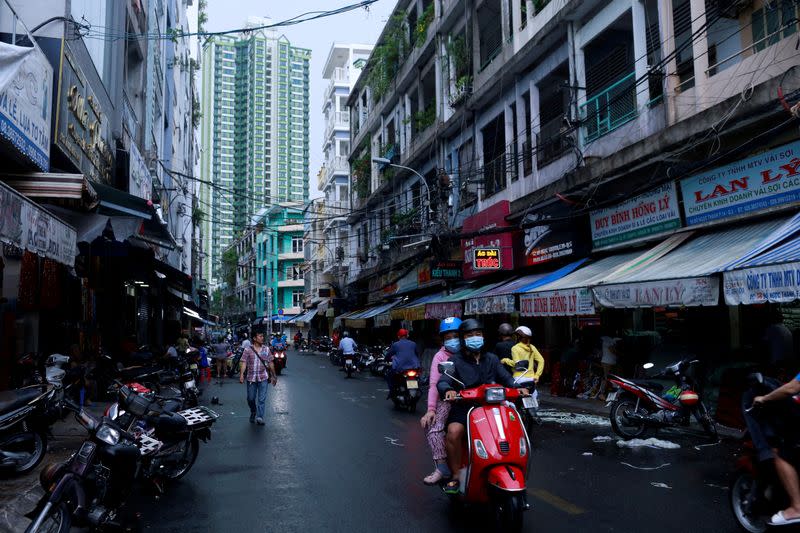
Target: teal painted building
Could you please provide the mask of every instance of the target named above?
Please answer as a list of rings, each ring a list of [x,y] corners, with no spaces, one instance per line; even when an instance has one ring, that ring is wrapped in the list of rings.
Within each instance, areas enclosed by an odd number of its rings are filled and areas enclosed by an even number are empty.
[[[257,316],[262,317],[279,315],[279,311],[283,310],[283,316],[289,317],[303,312],[304,286],[304,274],[303,270],[304,256],[303,244],[304,220],[304,204],[299,202],[284,202],[269,208],[261,221],[266,229],[258,235],[256,245],[257,276],[256,283],[256,302]]]

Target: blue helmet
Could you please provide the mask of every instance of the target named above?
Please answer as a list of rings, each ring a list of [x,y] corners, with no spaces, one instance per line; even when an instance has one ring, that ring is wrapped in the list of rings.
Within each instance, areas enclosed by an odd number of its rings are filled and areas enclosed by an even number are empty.
[[[458,331],[461,324],[461,319],[457,317],[449,317],[442,320],[440,324],[439,332],[440,334],[452,331]]]

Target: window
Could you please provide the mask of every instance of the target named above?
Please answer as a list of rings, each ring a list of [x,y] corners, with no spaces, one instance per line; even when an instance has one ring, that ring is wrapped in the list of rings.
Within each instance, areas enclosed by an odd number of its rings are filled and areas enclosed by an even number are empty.
[[[287,280],[291,280],[295,281],[304,279],[303,276],[302,270],[299,264],[292,265],[287,265],[285,271],[286,276],[285,279]]]
[[[302,253],[303,251],[303,238],[300,236],[293,236],[292,239],[292,252],[295,253]]]
[[[292,303],[293,307],[302,307],[304,299],[304,291],[300,290],[292,291]]]
[[[758,52],[773,44],[777,43],[780,39],[788,37],[797,31],[798,7],[795,2],[788,0],[783,0],[775,5],[757,10],[752,13],[753,48],[754,52]]]

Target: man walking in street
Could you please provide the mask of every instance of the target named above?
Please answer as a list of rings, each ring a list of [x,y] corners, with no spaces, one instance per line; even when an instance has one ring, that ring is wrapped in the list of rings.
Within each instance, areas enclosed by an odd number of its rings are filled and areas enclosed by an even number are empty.
[[[252,337],[252,345],[244,350],[240,364],[240,383],[247,383],[247,400],[250,411],[250,423],[256,423],[264,426],[265,406],[268,382],[277,385],[277,379],[273,363],[273,357],[268,347],[264,345],[264,330],[254,330]]]

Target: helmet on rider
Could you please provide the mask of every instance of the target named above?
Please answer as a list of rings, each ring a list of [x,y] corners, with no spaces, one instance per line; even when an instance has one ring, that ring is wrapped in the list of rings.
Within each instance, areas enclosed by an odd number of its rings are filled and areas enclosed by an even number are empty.
[[[342,332],[342,337],[344,338],[349,337],[349,332],[345,330],[345,331]]]
[[[461,322],[459,329],[459,336],[461,340],[462,349],[473,352],[480,352],[484,345],[483,332],[483,323],[476,319],[468,319]]]
[[[397,333],[397,337],[400,339],[408,337],[409,333],[407,329],[403,328],[400,328]]]
[[[532,337],[532,333],[531,329],[526,326],[519,326],[514,332],[518,334],[516,335],[524,336],[530,338]]]
[[[514,330],[512,325],[508,323],[502,323],[498,328],[498,334],[501,336],[510,336],[513,334]]]
[[[450,317],[443,319],[440,323],[439,333],[441,334],[452,331],[458,331],[460,326],[462,322],[459,317]]]

